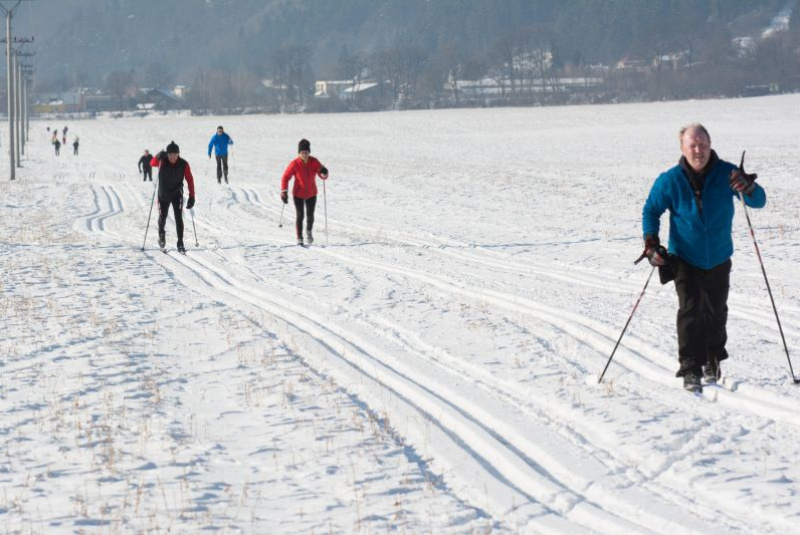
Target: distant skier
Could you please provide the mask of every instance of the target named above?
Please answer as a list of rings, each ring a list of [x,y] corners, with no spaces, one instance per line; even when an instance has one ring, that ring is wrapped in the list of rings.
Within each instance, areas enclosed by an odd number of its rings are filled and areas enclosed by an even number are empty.
[[[680,366],[676,376],[683,377],[685,390],[702,392],[701,376],[709,383],[716,383],[721,376],[720,362],[729,357],[726,351],[729,283],[733,250],[732,227],[736,197],[742,192],[747,207],[762,208],[766,203],[766,193],[755,181],[755,175],[748,175],[734,164],[721,160],[711,148],[710,136],[702,124],[691,124],[681,129],[679,135],[682,156],[678,164],[660,175],[652,187],[643,209],[644,254],[652,266],[658,266],[663,283],[674,279],[679,305],[677,317],[678,350]],[[660,218],[666,210],[670,210],[669,251],[665,250],[659,239]]]
[[[66,137],[68,131],[68,127],[66,126],[64,126],[63,131],[63,136]]]
[[[296,212],[296,233],[298,245],[303,245],[303,229],[304,211],[307,210],[307,218],[306,236],[308,245],[314,243],[313,234],[314,214],[318,191],[316,183],[316,175],[325,181],[328,177],[328,169],[315,158],[310,155],[310,142],[303,138],[298,145],[299,156],[289,163],[281,179],[281,198],[284,204],[288,204],[288,185],[291,178],[295,179],[292,191]]]
[[[220,184],[223,176],[227,184],[228,182],[228,146],[233,145],[233,141],[227,133],[225,133],[222,126],[218,126],[215,135],[212,136],[208,146],[208,155],[210,160],[213,147],[216,157],[216,174],[218,182]]]
[[[159,236],[158,240],[159,246],[163,251],[166,245],[165,232],[166,220],[170,205],[172,205],[178,239],[177,248],[179,252],[185,253],[183,238],[184,230],[183,217],[183,181],[187,181],[189,188],[189,197],[186,206],[189,210],[195,205],[195,195],[194,182],[189,163],[181,158],[178,146],[173,140],[164,151],[159,152],[151,161],[151,166],[159,167],[158,182],[158,205],[159,209],[158,230]]]
[[[138,165],[139,173],[143,175],[143,181],[147,182],[148,178],[152,183],[152,168],[151,164],[152,156],[146,148],[143,155],[139,160]]]
[[[56,137],[53,142],[55,150],[55,155],[58,156],[60,155],[60,151],[61,143],[58,139],[57,137]]]
[[[76,135],[74,142],[73,143],[73,155],[78,155],[79,149],[79,139]]]

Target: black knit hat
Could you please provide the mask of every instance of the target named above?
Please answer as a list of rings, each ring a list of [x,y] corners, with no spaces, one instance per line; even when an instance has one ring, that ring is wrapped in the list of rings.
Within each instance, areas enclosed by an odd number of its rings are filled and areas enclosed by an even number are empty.
[[[309,141],[305,139],[301,139],[298,145],[298,152],[307,151],[311,152],[310,151],[310,143]]]
[[[174,141],[170,141],[172,142],[167,146],[166,151],[168,154],[171,153],[180,153],[180,151],[178,146]]]

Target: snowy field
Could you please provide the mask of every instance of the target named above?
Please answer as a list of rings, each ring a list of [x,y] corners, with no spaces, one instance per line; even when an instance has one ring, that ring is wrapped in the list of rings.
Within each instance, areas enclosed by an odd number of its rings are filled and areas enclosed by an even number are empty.
[[[696,396],[683,391],[677,371],[674,288],[652,281],[602,384],[596,382],[649,273],[647,264],[632,265],[641,252],[641,208],[654,178],[679,160],[678,130],[684,123],[703,121],[721,158],[738,162],[742,149],[768,195],[767,208],[750,211],[795,368],[800,377],[800,144],[800,95],[754,99],[610,106],[325,115],[124,119],[69,122],[69,140],[55,157],[46,127],[64,127],[55,121],[31,123],[31,141],[15,182],[8,182],[7,131],[0,131],[0,229],[0,530],[5,533],[382,533],[800,533],[800,387],[794,384],[741,206],[737,205],[728,345],[723,384]],[[198,197],[193,216],[186,212],[186,256],[176,254],[174,222],[167,224],[168,255],[156,249],[155,216],[141,251],[154,187],[137,174],[136,163],[144,147],[155,152],[174,139],[194,170]],[[279,178],[303,136],[332,174],[318,203],[315,247],[294,246],[292,204],[280,219]],[[218,123],[234,138],[230,185],[217,185],[205,148]],[[72,156],[73,135],[81,138],[81,155]]]

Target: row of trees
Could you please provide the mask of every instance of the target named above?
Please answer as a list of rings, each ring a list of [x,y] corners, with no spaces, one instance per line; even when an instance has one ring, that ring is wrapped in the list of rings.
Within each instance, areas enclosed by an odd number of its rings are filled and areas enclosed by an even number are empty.
[[[771,85],[783,92],[800,91],[800,16],[793,17],[790,28],[753,41],[749,47],[736,44],[730,31],[721,32],[702,42],[679,42],[654,36],[648,53],[637,58],[636,67],[569,62],[564,56],[552,26],[538,25],[501,36],[483,54],[469,55],[456,48],[443,49],[433,55],[417,45],[385,48],[366,54],[353,53],[343,47],[336,62],[324,69],[324,76],[316,76],[311,66],[311,50],[305,46],[292,46],[279,49],[270,56],[271,91],[247,89],[258,85],[260,77],[254,72],[218,70],[213,71],[199,70],[193,86],[192,96],[199,90],[204,96],[201,100],[191,100],[191,106],[207,109],[236,106],[251,106],[266,103],[274,109],[314,109],[322,106],[338,110],[471,105],[488,105],[677,99],[743,95],[752,87]],[[367,81],[383,81],[379,96],[360,100],[356,94],[324,104],[311,98],[314,79],[347,80],[354,86]],[[456,80],[494,80],[501,93],[476,100],[460,93]],[[565,78],[588,80],[578,93],[562,83]],[[216,83],[202,83],[203,77],[215,79]]]

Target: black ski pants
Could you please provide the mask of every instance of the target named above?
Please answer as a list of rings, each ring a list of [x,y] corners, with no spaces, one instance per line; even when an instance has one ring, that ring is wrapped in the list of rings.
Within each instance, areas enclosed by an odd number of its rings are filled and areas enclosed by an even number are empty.
[[[216,175],[219,183],[224,175],[226,181],[227,183],[228,169],[228,156],[226,155],[221,156],[216,154]]]
[[[152,167],[143,167],[143,181],[147,181],[149,179],[152,183]]]
[[[160,197],[158,199],[159,214],[158,223],[158,227],[159,237],[164,237],[166,221],[170,205],[172,205],[174,218],[176,223],[176,228],[179,246],[183,244],[184,225],[182,216],[183,200],[183,195],[180,194],[171,199],[165,200]]]
[[[307,211],[307,230],[310,231],[313,229],[314,219],[314,215],[317,197],[315,196],[307,199],[303,199],[298,197],[293,197],[296,210],[296,234],[298,239],[302,239],[302,233],[304,217],[304,212]]]
[[[729,293],[730,273],[732,264],[730,259],[719,265],[708,270],[700,269],[678,258],[675,267],[675,286],[679,301],[679,308],[677,316],[677,330],[680,367],[677,377],[690,373],[702,374],[702,367],[712,358],[721,361],[727,359],[728,355],[725,347],[727,340],[727,332],[726,328],[728,313],[727,301]]]

